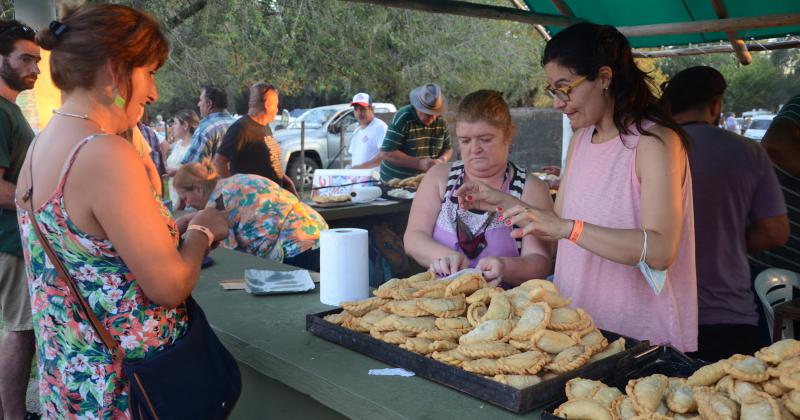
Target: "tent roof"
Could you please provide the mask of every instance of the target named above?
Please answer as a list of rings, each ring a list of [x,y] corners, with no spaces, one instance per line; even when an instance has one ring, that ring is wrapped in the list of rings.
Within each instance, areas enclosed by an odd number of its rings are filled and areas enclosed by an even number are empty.
[[[576,18],[596,23],[625,27],[645,25],[718,20],[712,0],[540,0],[523,0],[531,12],[556,15],[562,14],[554,3],[562,3],[571,10]],[[727,10],[729,18],[744,18],[771,15],[783,15],[800,13],[800,0],[725,0],[721,2]],[[729,41],[725,32],[704,32],[697,33],[650,36],[628,36],[633,47],[655,47],[703,43],[717,41]],[[790,26],[778,26],[756,29],[738,30],[738,34],[743,40],[781,37],[800,34],[800,24]],[[557,33],[562,27],[545,25],[551,34]]]

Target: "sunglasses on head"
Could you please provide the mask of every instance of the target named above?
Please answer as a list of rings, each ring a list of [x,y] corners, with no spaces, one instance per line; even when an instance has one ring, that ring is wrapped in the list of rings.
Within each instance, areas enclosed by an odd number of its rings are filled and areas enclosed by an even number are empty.
[[[35,35],[35,31],[31,28],[26,25],[20,25],[16,26],[13,26],[1,32],[0,33],[0,37],[28,36]]]

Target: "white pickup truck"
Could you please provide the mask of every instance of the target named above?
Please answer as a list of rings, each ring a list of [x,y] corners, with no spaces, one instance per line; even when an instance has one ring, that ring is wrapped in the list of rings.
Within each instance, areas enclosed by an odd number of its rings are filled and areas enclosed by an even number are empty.
[[[313,172],[320,168],[337,168],[350,163],[350,156],[348,152],[350,139],[357,126],[357,122],[350,104],[338,104],[309,109],[297,118],[286,128],[274,132],[274,137],[279,144],[282,152],[285,172],[291,177],[298,188],[303,184],[309,189],[313,180]],[[396,112],[396,108],[393,104],[385,103],[373,103],[375,114],[384,114]],[[305,127],[304,141],[305,157],[301,160],[301,126],[303,122]],[[341,139],[340,133],[344,129],[344,152],[339,156]]]

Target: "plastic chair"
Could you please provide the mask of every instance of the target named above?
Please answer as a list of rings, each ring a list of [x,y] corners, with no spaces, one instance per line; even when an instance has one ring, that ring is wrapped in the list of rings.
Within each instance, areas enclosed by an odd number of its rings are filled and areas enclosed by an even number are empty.
[[[764,308],[765,315],[767,319],[767,325],[775,325],[775,307],[782,304],[793,300],[793,288],[800,289],[800,275],[792,271],[774,268],[769,268],[758,274],[754,282],[754,288]],[[781,337],[786,338],[794,338],[793,322],[788,322],[780,327],[770,328],[770,335],[774,342],[778,339],[775,336],[777,328],[780,328],[782,332]]]

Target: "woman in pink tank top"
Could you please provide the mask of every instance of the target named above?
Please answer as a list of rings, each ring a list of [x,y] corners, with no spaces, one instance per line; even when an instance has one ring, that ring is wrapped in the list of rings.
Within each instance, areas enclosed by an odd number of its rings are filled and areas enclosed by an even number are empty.
[[[463,182],[485,182],[532,206],[553,208],[547,187],[538,179],[526,176],[525,172],[507,160],[514,128],[508,107],[499,92],[481,89],[468,95],[460,102],[456,118],[456,130],[462,161],[434,166],[425,176],[413,202],[404,239],[406,252],[419,263],[442,275],[446,275],[468,267],[474,267],[482,271],[488,280],[514,285],[531,278],[547,276],[552,267],[550,244],[531,236],[516,240],[510,236],[511,228],[500,221],[495,208],[484,211],[472,211],[460,208],[453,194]]]
[[[696,351],[698,325],[691,179],[686,152],[687,144],[684,132],[659,105],[651,90],[651,79],[635,65],[628,41],[614,27],[583,23],[565,29],[548,42],[542,59],[556,107],[567,115],[576,133],[571,144],[554,211],[516,206],[503,212],[506,222],[517,226],[511,236],[531,235],[558,243],[554,281],[563,294],[572,298],[572,305],[586,309],[600,328],[657,344],[668,343],[683,351]],[[471,194],[473,199],[485,197],[486,192]],[[462,192],[460,201],[468,202]]]

